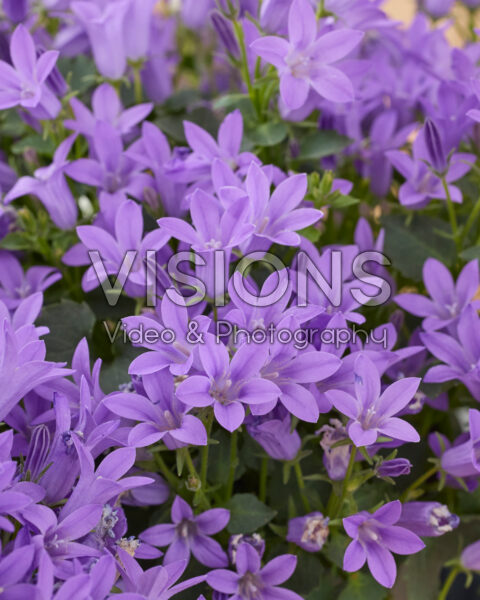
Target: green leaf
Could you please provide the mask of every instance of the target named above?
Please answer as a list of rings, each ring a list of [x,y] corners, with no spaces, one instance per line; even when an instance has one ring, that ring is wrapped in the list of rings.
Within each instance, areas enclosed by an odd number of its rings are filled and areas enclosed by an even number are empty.
[[[333,130],[322,130],[309,134],[303,138],[300,143],[300,149],[299,160],[312,160],[336,154],[340,152],[350,144],[351,140],[345,136],[339,134]]]
[[[201,99],[201,96],[198,90],[190,89],[185,89],[177,92],[173,94],[166,100],[164,105],[167,110],[173,112],[181,112],[185,110],[193,105]]]
[[[28,250],[32,248],[32,243],[24,233],[18,232],[11,232],[4,238],[0,242],[0,247],[5,249],[14,251],[17,250]]]
[[[392,267],[400,271],[405,277],[417,281],[422,281],[422,269],[425,261],[432,256],[450,267],[455,262],[456,254],[454,242],[438,234],[433,230],[446,231],[449,227],[444,221],[430,217],[415,215],[407,226],[405,217],[400,215],[389,215],[382,218],[382,224],[386,229],[385,253],[392,263]]]
[[[310,226],[298,232],[298,234],[304,237],[313,243],[314,243],[318,242],[321,236],[321,231],[314,226]]]
[[[143,350],[135,348],[129,343],[123,343],[122,331],[113,348],[114,356],[113,360],[108,361],[104,361],[100,376],[100,381],[102,388],[105,393],[109,393],[118,390],[120,385],[127,383],[131,380],[128,370],[131,363]],[[108,338],[106,332],[103,334]]]
[[[327,573],[319,560],[318,554],[302,553],[298,560],[296,569],[286,585],[298,593],[304,598],[311,592],[321,584],[324,584],[326,588],[329,582],[327,578],[330,573]]]
[[[70,362],[76,347],[82,338],[90,336],[92,332],[95,321],[95,317],[89,306],[85,303],[80,304],[69,300],[62,300],[60,303],[48,305],[43,309],[36,323],[39,326],[45,326],[49,328],[50,332],[46,337],[47,355],[48,360],[59,362]]]
[[[338,533],[332,533],[328,542],[324,548],[323,551],[331,562],[340,568],[343,568],[343,558],[346,548],[351,541],[351,539],[342,534]]]
[[[480,261],[480,245],[476,245],[467,249],[462,252],[461,252],[460,256],[463,260],[468,261],[475,259],[479,259]]]
[[[338,594],[335,589],[334,585],[328,581],[322,581],[322,584],[314,589],[306,596],[306,600],[338,600]]]
[[[11,152],[15,154],[21,154],[28,149],[34,149],[39,154],[51,157],[54,153],[56,148],[55,144],[51,138],[44,139],[43,136],[36,134],[31,134],[18,141],[11,146]]]
[[[350,575],[348,584],[347,585],[338,597],[338,600],[384,600],[388,595],[389,591],[376,582],[371,575],[367,575],[359,572]]]
[[[232,497],[227,506],[231,513],[230,521],[227,527],[228,531],[232,534],[246,534],[253,533],[271,521],[275,517],[276,512],[257,499],[256,495],[248,494],[237,494]]]
[[[244,117],[251,119],[255,118],[255,109],[248,95],[244,94],[230,94],[221,97],[213,103],[214,110],[224,110],[227,112],[234,110],[238,108]]]
[[[330,207],[336,209],[343,209],[360,203],[359,199],[346,195],[341,195],[330,203]]]
[[[71,90],[75,90],[79,94],[86,91],[95,84],[98,79],[97,73],[94,61],[82,53],[74,58],[60,57],[58,64],[60,70],[68,82]]]
[[[255,145],[263,147],[275,146],[280,143],[286,138],[288,131],[286,125],[282,122],[268,122],[270,123],[265,123],[259,126],[255,129],[248,132],[247,136]]]

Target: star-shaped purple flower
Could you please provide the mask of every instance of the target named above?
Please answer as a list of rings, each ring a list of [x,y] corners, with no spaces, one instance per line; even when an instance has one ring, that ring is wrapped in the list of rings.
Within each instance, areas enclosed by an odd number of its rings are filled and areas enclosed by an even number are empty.
[[[355,385],[355,397],[341,390],[329,390],[325,394],[338,411],[350,418],[347,428],[349,437],[357,447],[373,445],[379,434],[407,442],[420,442],[420,437],[414,428],[407,422],[394,416],[398,413],[410,402],[417,390],[420,383],[420,378],[405,378],[395,382],[389,386],[381,394],[381,387],[380,376],[377,369],[370,359],[361,354],[356,358],[354,367]]]
[[[287,554],[276,557],[262,568],[258,552],[249,543],[242,543],[238,548],[236,556],[237,573],[222,569],[214,570],[207,575],[207,583],[215,590],[223,594],[231,595],[237,600],[272,600],[278,598],[284,600],[301,600],[300,596],[293,591],[277,587],[290,578],[296,568],[297,558],[293,555]]]
[[[293,110],[298,109],[304,105],[311,89],[327,100],[334,102],[351,102],[354,98],[354,91],[350,79],[338,68],[331,66],[351,52],[360,43],[364,32],[348,29],[333,31],[318,37],[316,15],[309,0],[294,0],[291,5],[288,18],[288,29],[289,41],[275,36],[269,36],[257,39],[251,45],[252,50],[267,62],[273,64],[278,70],[280,78],[280,94],[287,108]]]
[[[395,525],[401,517],[402,505],[398,500],[386,504],[372,514],[364,510],[357,514],[343,519],[343,524],[346,532],[353,540],[345,551],[343,567],[345,571],[354,572],[362,568],[366,561],[373,577],[383,586],[389,588],[393,587],[396,577],[396,564],[391,552],[402,555],[416,554],[426,546],[417,535],[407,529]]]
[[[228,556],[222,549],[219,543],[209,537],[224,529],[230,518],[230,513],[227,509],[217,508],[208,510],[198,515],[194,515],[192,509],[181,497],[177,496],[173,503],[171,511],[172,524],[159,524],[145,530],[140,536],[141,540],[154,546],[169,546],[164,558],[164,565],[180,560],[189,560],[191,553],[202,564],[211,568],[220,568],[228,565]]]

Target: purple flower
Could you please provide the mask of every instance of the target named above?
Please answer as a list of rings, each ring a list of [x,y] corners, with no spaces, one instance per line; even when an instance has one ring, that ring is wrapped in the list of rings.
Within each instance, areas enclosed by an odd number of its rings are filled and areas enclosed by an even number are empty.
[[[191,197],[190,212],[192,219],[193,227],[181,219],[170,217],[165,217],[158,220],[159,227],[169,235],[190,245],[193,250],[203,253],[219,250],[231,249],[245,241],[252,233],[254,229],[253,225],[247,222],[248,206],[247,200],[244,196],[233,203],[225,210],[216,198],[200,189],[196,189]]]
[[[38,292],[43,292],[61,278],[61,274],[55,269],[51,267],[36,266],[29,268],[25,274],[22,267],[14,254],[4,250],[0,250],[0,300],[11,310],[16,309],[22,302],[26,298]]]
[[[365,149],[362,148],[362,153],[364,157],[364,163],[362,171],[363,175],[370,180],[370,187],[373,193],[379,197],[383,197],[387,195],[391,185],[393,172],[392,166],[386,155],[387,151],[395,150],[404,145],[409,135],[415,127],[415,124],[399,127],[400,116],[398,110],[390,109],[382,112],[374,119],[369,132],[369,146]],[[367,249],[371,250],[372,246]]]
[[[210,177],[212,163],[217,158],[227,163],[234,169],[245,170],[252,161],[259,162],[258,158],[250,152],[240,152],[243,135],[243,119],[239,110],[235,110],[227,115],[219,128],[217,141],[206,131],[197,125],[188,121],[184,122],[185,136],[192,152],[186,153],[182,151],[179,155],[174,156],[166,168],[166,174],[178,183],[189,183]]]
[[[152,122],[144,122],[142,126],[142,137],[130,146],[126,154],[135,160],[145,168],[149,169],[153,172],[155,183],[155,190],[158,196],[160,205],[155,208],[162,208],[168,216],[175,217],[180,217],[187,211],[187,204],[185,196],[186,187],[184,184],[176,183],[166,174],[166,166],[171,159],[172,155],[167,138]]]
[[[7,17],[13,22],[18,23],[22,21],[27,17],[28,11],[28,0],[3,0],[3,9]]]
[[[29,32],[23,25],[19,25],[12,35],[10,46],[10,53],[13,66],[0,60],[0,109],[5,109],[17,106],[21,106],[28,109],[33,109],[37,107],[44,110],[49,114],[49,118],[55,117],[60,109],[60,103],[45,84],[47,78],[56,64],[59,53],[55,51],[44,52],[41,56],[37,58],[34,41]]]
[[[309,207],[298,208],[304,198],[307,191],[307,178],[305,174],[294,175],[282,181],[270,196],[270,190],[271,182],[263,170],[256,163],[252,162],[248,170],[245,185],[250,202],[250,220],[255,226],[255,236],[257,240],[252,240],[253,250],[260,241],[261,249],[268,249],[272,242],[284,245],[300,246],[301,238],[297,232],[317,222],[323,215],[322,211]]]
[[[218,11],[213,11],[210,18],[220,40],[229,54],[237,58],[239,57],[239,49],[233,30],[231,23]]]
[[[68,578],[54,594],[54,582],[53,578],[48,581],[40,578],[41,597],[50,598],[53,600],[80,600],[85,597],[98,598],[105,598],[110,591],[118,576],[115,561],[112,556],[107,554],[98,559],[92,559],[88,573],[82,572],[76,575],[70,573]]]
[[[125,200],[116,211],[114,226],[114,236],[96,225],[85,225],[77,227],[77,233],[83,245],[73,247],[64,255],[63,260],[66,264],[76,265],[91,264],[85,273],[82,280],[82,286],[85,291],[90,291],[106,282],[108,287],[108,275],[115,275],[124,285],[125,293],[134,297],[143,296],[147,290],[148,279],[146,260],[147,252],[159,251],[165,246],[169,238],[167,234],[159,229],[149,232],[144,237],[143,232],[144,225],[142,211],[138,204],[131,200]],[[114,290],[117,295],[119,290]],[[90,257],[86,251],[90,251]]]
[[[176,583],[184,572],[188,561],[179,561],[163,566],[157,566],[144,571],[128,551],[120,548],[118,552],[119,565],[123,576],[120,586],[122,593],[109,595],[108,600],[162,600],[167,600],[189,588],[205,581],[205,576],[200,576],[188,579],[180,583]]]
[[[260,376],[260,371],[266,360],[267,347],[251,344],[243,344],[230,361],[227,348],[221,343],[216,343],[214,336],[207,336],[205,343],[199,347],[199,356],[205,375],[191,375],[177,387],[177,397],[188,406],[197,407],[204,407],[213,405],[214,413],[217,420],[224,428],[231,432],[239,428],[245,419],[245,411],[244,404],[251,405],[275,402],[281,393],[280,389],[272,382]]]
[[[321,550],[327,540],[329,533],[328,523],[329,519],[324,517],[322,513],[318,512],[314,512],[302,517],[297,517],[289,520],[288,527],[288,532],[286,537],[287,541],[292,542],[296,544],[308,552],[317,552]]]
[[[458,320],[456,337],[438,332],[428,332],[420,335],[422,341],[430,352],[443,363],[432,367],[428,370],[424,378],[425,383],[438,383],[455,380],[461,381],[469,390],[476,400],[480,400],[480,346],[479,342],[480,328],[480,319],[473,306],[467,306]]]
[[[441,466],[443,471],[454,478],[469,478],[473,476],[477,479],[480,472],[480,411],[473,409],[469,409],[469,430],[470,434],[467,440],[447,448],[441,453]]]
[[[237,573],[222,569],[212,571],[207,576],[207,583],[215,590],[222,593],[232,595],[239,600],[249,600],[253,598],[257,600],[269,600],[275,598],[282,598],[282,600],[300,600],[300,596],[294,592],[286,589],[280,589],[276,587],[290,578],[296,568],[297,558],[293,555],[288,554],[276,557],[262,568],[258,553],[250,544],[244,543],[239,546],[236,558]]]
[[[138,199],[142,198],[144,188],[151,187],[152,180],[150,176],[141,172],[137,164],[124,152],[121,134],[113,125],[106,121],[98,121],[95,126],[95,131],[92,142],[95,158],[84,158],[76,160],[66,167],[66,174],[74,180],[87,185],[95,186],[111,195],[121,192],[128,194]]]
[[[339,481],[344,479],[350,458],[351,448],[346,444],[333,447],[339,442],[347,439],[348,437],[346,429],[338,419],[330,419],[330,425],[326,424],[317,432],[321,437],[320,445],[323,450],[323,463],[327,471],[329,477],[334,481]]]
[[[425,262],[423,269],[423,277],[425,285],[431,299],[418,294],[408,293],[395,296],[395,302],[404,310],[417,316],[424,317],[423,328],[427,331],[434,331],[448,327],[458,322],[458,318],[462,314],[466,307],[473,303],[477,306],[477,302],[472,302],[480,284],[478,263],[477,259],[471,261],[464,267],[455,283],[449,270],[440,262],[432,257]]]
[[[132,475],[141,475],[153,480],[149,485],[131,489],[127,494],[122,496],[122,504],[130,506],[153,506],[162,504],[166,502],[170,493],[170,488],[160,475],[147,471],[141,471],[137,468],[133,468],[128,473]]]
[[[35,547],[32,545],[25,545],[16,548],[9,553],[3,556],[0,560],[0,578],[2,590],[6,597],[19,598],[36,597],[35,587],[31,584],[23,582],[31,569],[35,553]]]
[[[465,569],[473,571],[480,571],[480,540],[466,547],[462,552],[460,559],[461,564]]]
[[[64,120],[65,127],[85,136],[93,139],[95,135],[96,126],[98,122],[104,122],[108,123],[119,133],[124,136],[130,133],[135,126],[146,118],[154,106],[150,103],[146,104],[139,104],[125,110],[115,89],[109,83],[104,83],[97,87],[92,96],[92,112],[77,98],[70,99],[70,105],[74,114],[75,119]]]
[[[115,2],[109,0],[101,5],[93,1],[76,1],[71,3],[71,9],[84,27],[88,36],[98,71],[104,76],[112,80],[121,79],[126,67],[126,50],[124,34],[124,23],[127,12],[131,3],[127,0],[122,0]]]
[[[341,364],[340,359],[329,353],[308,349],[300,352],[294,348],[294,344],[288,344],[277,342],[270,347],[270,352],[261,371],[262,377],[275,383],[281,391],[279,401],[291,414],[304,421],[317,423],[319,415],[319,407],[316,400],[313,386],[307,385],[323,381],[337,372]],[[286,330],[295,331],[300,328],[293,318],[287,318],[278,325],[279,331]],[[252,414],[264,414],[274,408],[275,402],[252,407]]]
[[[437,537],[449,532],[458,527],[460,520],[457,515],[450,513],[448,507],[437,502],[408,502],[402,505],[402,513],[397,525],[408,529],[422,537]]]
[[[60,516],[63,518],[73,513],[84,504],[106,505],[115,501],[119,495],[133,489],[151,484],[153,480],[149,477],[137,476],[125,476],[133,465],[136,457],[136,451],[132,448],[118,448],[103,458],[96,468],[91,454],[79,441],[74,441],[78,453],[80,468],[80,476],[67,502],[60,511]]]
[[[402,475],[406,475],[410,474],[411,469],[412,465],[408,459],[402,458],[397,458],[382,462],[377,468],[376,472],[379,477],[385,477],[394,478],[398,477]]]
[[[40,340],[23,340],[21,333],[16,334],[8,321],[4,320],[0,325],[0,420],[4,420],[9,413],[27,393],[40,384],[69,375],[71,371],[59,368],[63,365],[45,361],[46,350],[44,342]]]
[[[76,202],[65,179],[64,173],[69,163],[67,157],[75,140],[76,135],[72,135],[59,145],[54,155],[53,162],[47,167],[42,167],[36,170],[33,177],[27,176],[20,178],[5,197],[5,202],[8,203],[20,197],[31,194],[39,198],[49,213],[54,223],[61,229],[71,229],[76,225],[78,211]]]
[[[171,299],[167,292],[161,300],[158,313],[152,314],[145,313],[139,316],[134,316],[123,319],[124,324],[132,342],[135,343],[133,333],[142,329],[145,331],[158,332],[158,338],[150,343],[143,339],[141,345],[147,348],[149,352],[139,355],[130,365],[128,373],[138,375],[146,375],[157,372],[167,367],[172,374],[179,376],[187,374],[192,367],[195,351],[198,345],[194,343],[189,334],[191,330],[196,329],[199,335],[205,335],[211,323],[211,319],[203,315],[190,319],[187,307]],[[163,341],[161,334],[166,328],[174,332],[175,338],[173,342]],[[171,287],[169,291],[174,291]]]
[[[32,541],[47,562],[59,566],[69,558],[93,556],[101,556],[98,550],[77,541],[89,533],[99,522],[102,512],[102,507],[98,505],[84,505],[74,511],[64,518],[58,518],[54,511],[45,505],[33,505],[22,510],[22,518],[34,532]]]
[[[200,419],[188,413],[188,409],[175,397],[173,386],[173,377],[163,371],[143,378],[143,384],[147,397],[138,394],[128,393],[115,393],[105,398],[104,403],[114,414],[139,422],[130,432],[128,436],[128,444],[135,447],[141,447],[148,446],[162,439],[169,448],[176,448],[187,445],[207,445],[207,434],[204,426]]]
[[[417,378],[405,378],[390,385],[381,394],[380,377],[377,369],[367,356],[359,355],[355,361],[355,397],[340,390],[331,390],[326,393],[327,397],[339,412],[345,415],[350,419],[347,429],[349,437],[357,447],[371,445],[375,443],[379,434],[398,440],[409,442],[420,442],[420,437],[413,427],[405,421],[394,416],[408,404],[416,392],[421,380]]]
[[[262,559],[265,551],[265,541],[260,534],[255,533],[250,535],[246,534],[239,534],[231,536],[229,541],[228,550],[228,554],[232,565],[235,565],[236,563],[237,550],[241,544],[246,543],[253,547],[257,552],[261,560]]]
[[[164,566],[179,560],[189,560],[191,553],[202,564],[211,568],[220,568],[228,565],[228,558],[218,542],[209,537],[225,528],[230,518],[230,513],[227,509],[217,508],[208,510],[198,515],[194,515],[192,509],[181,497],[177,496],[173,503],[171,511],[172,524],[159,524],[149,528],[140,535],[140,539],[155,546],[169,546],[164,558]]]
[[[433,18],[437,19],[448,15],[454,3],[454,0],[422,0],[421,6],[423,7],[425,11],[429,13]]]
[[[5,207],[0,203],[0,241],[9,233],[15,228],[15,223],[17,219],[16,211],[10,207]]]
[[[343,519],[343,524],[346,532],[353,540],[345,551],[343,567],[345,571],[354,572],[362,568],[366,561],[373,577],[384,587],[392,588],[396,578],[396,564],[391,552],[402,555],[416,554],[426,546],[419,537],[407,529],[396,525],[400,519],[402,506],[398,500],[386,504],[373,513],[363,511],[357,514]]]
[[[428,155],[429,162],[436,172],[443,173],[447,166],[447,159],[441,132],[435,123],[428,117],[424,126],[424,138],[426,150]]]
[[[441,178],[431,170],[434,165],[427,164],[431,158],[426,146],[424,129],[418,135],[413,144],[413,158],[403,152],[394,150],[385,153],[393,165],[407,181],[399,189],[399,201],[404,206],[415,209],[424,207],[433,199],[447,200],[446,194]],[[470,171],[476,159],[474,155],[463,153],[454,153],[449,160],[444,177],[447,183],[452,202],[462,203],[462,194],[459,188],[452,184]]]
[[[250,415],[246,420],[247,431],[252,438],[263,448],[268,455],[276,460],[288,461],[292,460],[296,457],[301,446],[301,439],[296,429],[292,429],[291,417],[283,407],[278,407],[273,411],[264,416],[256,416]]]
[[[330,32],[318,37],[317,22],[313,8],[308,0],[294,0],[291,5],[288,17],[288,26],[289,42],[279,37],[269,36],[257,39],[250,45],[254,52],[267,62],[273,64],[278,70],[280,78],[280,91],[282,99],[288,109],[294,110],[303,106],[307,98],[311,88],[322,97],[333,102],[351,102],[354,98],[354,91],[351,81],[341,70],[330,65],[342,59],[359,44],[363,36],[363,32],[347,29]]]
[[[132,61],[139,61],[146,58],[150,47],[151,25],[156,0],[144,0],[141,2],[130,2],[128,10],[126,14],[124,31],[126,50],[126,57]]]
[[[2,445],[8,445],[9,449],[8,456],[2,457],[8,460],[0,460],[0,530],[4,530],[11,533],[15,532],[15,527],[6,516],[13,517],[19,519],[18,513],[35,502],[42,500],[45,495],[41,487],[29,482],[24,482],[16,483],[14,479],[18,468],[17,463],[9,459],[13,440],[12,430],[0,434]]]

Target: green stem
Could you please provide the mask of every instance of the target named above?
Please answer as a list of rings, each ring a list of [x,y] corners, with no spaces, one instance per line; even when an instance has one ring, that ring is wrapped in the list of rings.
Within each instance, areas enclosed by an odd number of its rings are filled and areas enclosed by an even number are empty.
[[[477,218],[480,213],[480,198],[476,204],[471,213],[463,229],[462,233],[460,237],[460,246],[462,247],[469,233]]]
[[[178,492],[178,480],[168,467],[161,456],[161,452],[156,452],[154,456],[155,457],[155,461],[160,470],[162,474],[175,492]]]
[[[198,481],[200,485],[198,492],[201,504],[203,508],[208,509],[211,507],[208,499],[202,486],[202,481],[195,467],[191,456],[188,448],[185,448],[185,461],[191,477]]]
[[[264,455],[261,462],[260,474],[259,485],[259,498],[261,502],[265,503],[267,494],[267,487],[268,469],[269,457]]]
[[[300,463],[299,462],[295,462],[294,468],[296,476],[302,502],[307,513],[311,513],[311,508],[310,503],[306,495],[305,490],[305,483],[304,481]]]
[[[450,572],[446,580],[438,597],[438,600],[446,600],[451,587],[459,572],[459,568],[453,568]]]
[[[347,469],[343,482],[342,488],[341,495],[337,504],[335,512],[333,516],[334,518],[338,516],[342,509],[345,500],[347,496],[349,482],[353,473],[354,468],[357,449],[354,445],[351,449],[350,457]]]
[[[230,444],[230,460],[229,473],[227,482],[226,486],[225,499],[226,501],[230,500],[233,493],[235,478],[236,468],[237,464],[238,442],[238,429],[232,432]]]
[[[250,74],[246,50],[243,28],[241,24],[234,19],[232,22],[240,50],[242,71],[244,80],[247,87],[248,93],[253,105],[255,108],[259,117],[261,117],[261,110],[258,101],[257,94],[253,86]]]
[[[213,412],[214,411],[210,410],[207,415],[205,422],[205,426],[207,433],[207,446],[202,447],[201,454],[201,467],[200,476],[202,488],[205,490],[207,486],[208,462],[209,452],[209,446],[208,441],[210,437],[213,420]]]
[[[142,103],[143,99],[143,92],[141,76],[141,67],[137,66],[133,66],[134,87],[134,91],[135,103],[138,104]]]
[[[421,476],[408,487],[403,493],[401,497],[401,501],[404,502],[408,500],[410,493],[422,485],[426,481],[435,474],[438,470],[438,466],[436,465],[430,469]]]
[[[447,206],[451,228],[452,230],[454,240],[458,248],[458,227],[455,209],[451,196],[447,181],[443,176],[442,183],[445,191],[447,202]]]

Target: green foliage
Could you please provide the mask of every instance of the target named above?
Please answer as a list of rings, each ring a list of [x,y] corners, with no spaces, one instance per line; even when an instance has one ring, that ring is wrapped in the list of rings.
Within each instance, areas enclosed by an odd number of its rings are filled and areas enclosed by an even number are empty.
[[[80,304],[69,300],[63,300],[56,304],[51,304],[44,307],[36,322],[37,326],[45,326],[49,328],[50,332],[48,336],[47,353],[47,359],[53,361],[60,362],[71,361],[75,348],[82,338],[91,336],[95,322],[95,316],[89,306],[84,302]]]
[[[406,277],[415,281],[421,281],[423,264],[430,257],[438,259],[449,267],[454,265],[456,254],[454,241],[445,235],[448,231],[448,225],[440,219],[423,215],[416,215],[407,217],[400,215],[388,215],[382,218],[382,226],[386,229],[385,253],[392,263],[394,269],[398,270]]]
[[[231,512],[231,517],[227,529],[232,534],[244,534],[253,533],[271,521],[277,513],[263,503],[253,494],[247,493],[243,494],[237,494],[232,497],[226,506]]]

